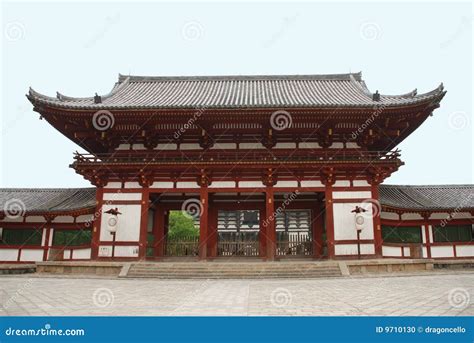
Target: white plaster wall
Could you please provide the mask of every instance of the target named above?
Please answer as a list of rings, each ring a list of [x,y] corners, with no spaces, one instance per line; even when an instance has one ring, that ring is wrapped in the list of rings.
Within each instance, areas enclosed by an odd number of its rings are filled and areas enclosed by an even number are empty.
[[[299,144],[299,148],[302,149],[320,149],[321,147],[318,143],[312,142],[300,142]]]
[[[118,150],[130,150],[131,146],[130,144],[121,144],[115,149]]]
[[[45,246],[46,236],[47,230],[48,230],[47,228],[43,228],[42,231],[42,235],[41,246]]]
[[[399,220],[399,217],[397,213],[389,212],[381,212],[381,219],[398,220]]]
[[[239,146],[240,149],[266,149],[261,143],[257,143],[257,142],[255,143],[240,143]]]
[[[177,150],[177,144],[171,143],[161,143],[163,144],[159,144],[153,149],[156,150]]]
[[[305,180],[307,181],[302,180],[301,183],[301,187],[325,187],[323,183],[320,181],[315,180],[309,181],[311,180]]]
[[[63,253],[63,258],[67,260],[68,259],[70,259],[71,255],[71,250],[64,250]]]
[[[240,181],[239,183],[239,187],[244,188],[262,187],[265,187],[262,181]]]
[[[426,244],[427,240],[426,233],[426,228],[425,230],[426,226],[424,224],[421,228],[422,242],[422,243]]]
[[[353,180],[353,186],[358,187],[366,187],[370,186],[368,182],[365,180]]]
[[[172,189],[174,187],[174,183],[172,182],[155,182],[149,187],[151,188],[155,188]]]
[[[431,255],[433,258],[440,257],[454,257],[453,247],[451,246],[431,246]]]
[[[404,220],[422,220],[423,218],[420,214],[414,213],[403,213],[401,217],[403,221]]]
[[[404,255],[406,257],[407,257],[411,256],[410,252],[410,248],[408,247],[403,247]]]
[[[111,257],[112,255],[112,247],[108,245],[102,245],[100,246],[99,247],[99,251],[98,256],[101,257]]]
[[[226,149],[237,149],[237,144],[235,143],[215,143],[210,149],[212,150],[217,149],[221,150]]]
[[[470,219],[471,217],[470,213],[464,212],[452,212],[451,215],[452,217],[450,218],[455,219]],[[444,219],[449,220],[450,216],[450,213],[445,212],[443,213],[433,213],[430,215],[430,219],[439,219],[443,220]]]
[[[121,200],[130,201],[141,201],[142,199],[142,193],[104,193],[103,196],[103,200],[108,201],[106,200],[119,201],[123,201]]]
[[[76,221],[77,223],[88,222],[92,221],[94,219],[94,215],[93,214],[90,214],[86,215],[81,215],[76,218]]]
[[[48,246],[52,246],[53,239],[54,235],[54,229],[50,229],[50,233],[49,237]]]
[[[457,257],[474,257],[474,246],[472,245],[457,245],[456,248],[456,253]]]
[[[99,246],[98,253],[98,257],[111,257],[112,253],[112,247],[110,246]]]
[[[124,188],[142,188],[142,186],[137,182],[125,182],[124,184]]]
[[[298,187],[298,182],[296,181],[278,181],[274,187]]]
[[[119,209],[122,214],[118,216],[118,221],[116,235],[116,241],[139,241],[141,217],[141,205],[120,205]],[[101,224],[100,241],[113,241],[112,236],[108,230],[108,220],[111,215],[104,213],[108,210],[115,207],[115,205],[104,205],[101,220]]]
[[[84,249],[74,249],[73,256],[72,254],[73,259],[90,259],[91,257],[91,250],[90,248],[86,248]]]
[[[274,149],[295,149],[296,147],[296,143],[290,143],[292,142],[284,143],[285,142],[281,143],[282,142],[278,143],[274,146]]]
[[[328,148],[333,149],[342,149],[344,148],[344,144],[341,142],[335,142]]]
[[[24,218],[25,217],[19,216],[21,217],[10,217],[6,216],[1,222],[12,222],[14,223],[23,222]],[[46,221],[44,219],[44,217],[42,221]]]
[[[139,250],[139,246],[115,246],[114,255],[114,257],[138,257]]]
[[[345,192],[337,191],[333,191],[333,199],[371,199],[372,197],[372,193],[368,191],[349,191]],[[359,205],[361,204],[356,204]]]
[[[334,183],[335,188],[336,187],[350,187],[350,181],[348,180],[339,180]]]
[[[333,203],[334,221],[334,232],[335,240],[340,240],[357,239],[357,232],[355,228],[355,220],[354,213],[350,213],[359,203]],[[363,229],[360,235],[360,239],[373,239],[374,237],[373,219],[371,215],[371,209],[365,212],[366,216],[364,216],[365,221],[364,224]]]
[[[353,149],[359,148],[359,145],[357,143],[351,142],[347,142],[346,144],[346,148]]]
[[[428,258],[427,249],[426,247],[422,247],[422,257],[424,258]]]
[[[382,255],[385,257],[400,257],[402,256],[401,249],[400,247],[386,246],[382,246]]]
[[[0,261],[17,261],[18,253],[18,249],[1,249],[0,247]]]
[[[146,150],[145,146],[142,144],[132,144],[132,149],[135,150]]]
[[[183,143],[181,144],[180,145],[180,150],[202,150],[201,146],[199,144],[193,143]]]
[[[70,216],[58,216],[54,218],[53,223],[73,223],[74,221],[74,217]]]
[[[22,249],[20,259],[20,261],[42,261],[43,259],[43,250],[41,249]]]
[[[27,216],[25,220],[25,222],[39,222],[41,223],[46,222],[45,218],[42,216]]]
[[[335,255],[357,255],[358,253],[358,245],[356,244],[336,244],[335,247]],[[373,244],[361,244],[360,247],[361,254],[365,255],[368,254],[373,254],[375,253],[375,249]]]
[[[200,188],[200,186],[196,183],[198,182],[177,182],[176,188]]]
[[[233,181],[214,181],[216,182],[212,182],[212,184],[208,187],[211,188],[234,188],[236,183]]]
[[[109,189],[118,189],[122,187],[122,183],[120,182],[108,182],[106,186],[104,186],[104,188]]]

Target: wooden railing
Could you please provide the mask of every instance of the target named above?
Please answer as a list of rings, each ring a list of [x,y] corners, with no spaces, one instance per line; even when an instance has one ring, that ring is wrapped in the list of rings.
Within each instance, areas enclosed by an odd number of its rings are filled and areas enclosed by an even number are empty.
[[[199,237],[184,237],[186,238],[174,239],[167,239],[165,243],[165,256],[198,256]]]
[[[255,257],[259,257],[259,242],[255,240],[250,241],[218,241],[218,256],[236,256]]]
[[[306,234],[290,233],[286,233],[278,235],[276,254],[278,256],[313,256],[313,245],[312,238]]]
[[[400,155],[400,150],[390,151],[364,151],[356,149],[277,149],[270,151],[262,149],[259,150],[217,151],[175,151],[171,152],[153,151],[117,151],[113,153],[103,154],[83,154],[76,152],[74,156],[75,164],[93,164],[126,163],[156,163],[185,162],[195,163],[198,162],[228,162],[232,161],[285,162],[312,161],[375,161],[396,160]]]

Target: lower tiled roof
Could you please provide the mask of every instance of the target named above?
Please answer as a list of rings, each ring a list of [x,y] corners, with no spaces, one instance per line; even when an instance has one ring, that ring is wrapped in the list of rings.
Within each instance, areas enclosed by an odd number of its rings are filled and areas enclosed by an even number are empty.
[[[0,190],[0,212],[5,212],[17,209],[22,212],[31,213],[42,213],[69,212],[95,208],[95,200],[96,188],[52,188],[41,189],[29,188],[5,188]]]
[[[390,207],[403,209],[426,210],[453,209],[474,209],[474,185],[433,185],[419,186],[397,185],[381,185],[379,190],[380,194],[380,200],[381,204]]]
[[[382,205],[394,208],[413,210],[474,209],[474,185],[444,185],[422,186],[390,185],[381,185],[379,190],[380,192],[380,201]],[[22,212],[37,213],[70,212],[95,208],[96,204],[96,188],[90,188],[36,189],[28,188],[5,188],[0,190],[0,212],[6,212],[12,204],[18,203]]]

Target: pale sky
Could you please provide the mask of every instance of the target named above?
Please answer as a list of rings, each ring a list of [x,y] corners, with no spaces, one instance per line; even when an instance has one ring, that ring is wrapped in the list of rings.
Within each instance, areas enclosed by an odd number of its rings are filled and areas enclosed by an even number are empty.
[[[472,29],[474,18],[470,3],[437,2],[385,4],[375,3],[344,3],[252,2],[234,3],[178,2],[142,3],[136,2],[28,3],[16,2],[2,3],[2,77],[0,135],[0,187],[78,187],[91,185],[67,166],[72,162],[73,152],[79,148],[39,117],[25,97],[29,86],[44,94],[55,96],[56,91],[72,96],[90,96],[109,92],[120,73],[140,75],[236,75],[259,74],[315,74],[361,72],[370,90],[388,94],[405,93],[417,88],[419,93],[430,91],[443,82],[448,92],[441,105],[427,121],[399,146],[405,165],[385,182],[392,184],[426,184],[473,183],[473,179],[472,52]]]

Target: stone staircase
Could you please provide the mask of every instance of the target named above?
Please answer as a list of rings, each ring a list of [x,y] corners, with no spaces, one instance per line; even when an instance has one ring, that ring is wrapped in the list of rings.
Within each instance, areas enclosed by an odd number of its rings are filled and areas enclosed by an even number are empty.
[[[177,279],[260,279],[283,278],[302,279],[338,277],[342,276],[341,271],[337,262],[318,262],[314,261],[300,262],[283,262],[176,262],[149,262],[131,263],[125,266],[119,277],[134,278]]]

